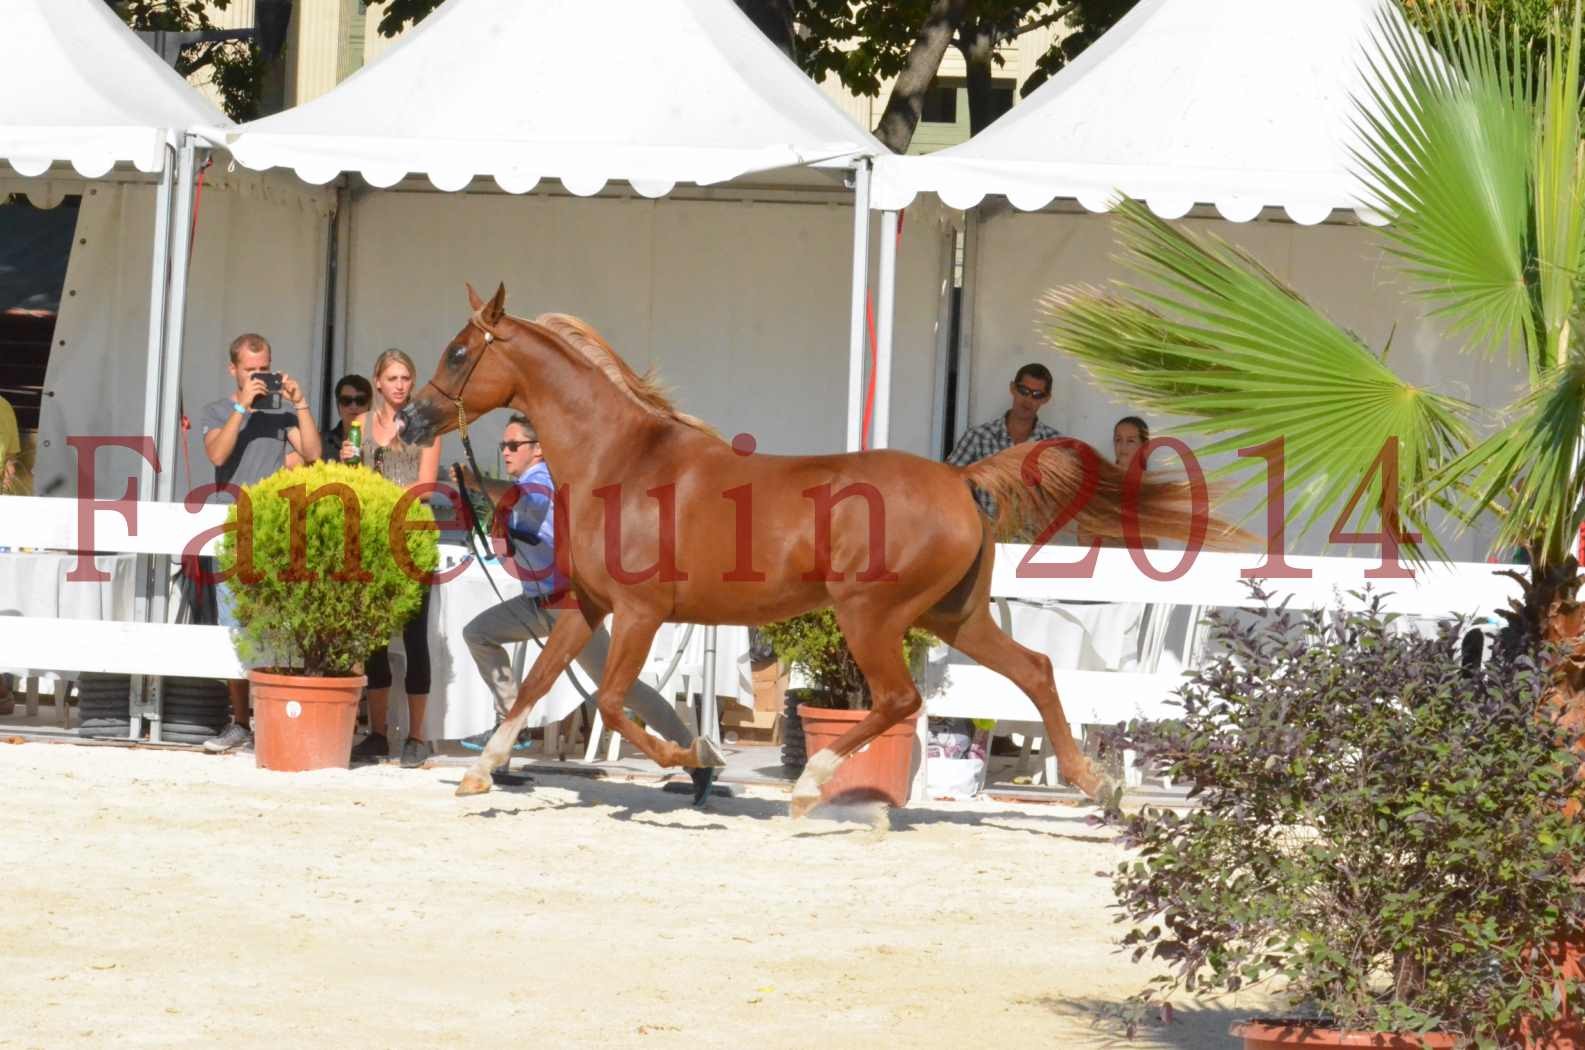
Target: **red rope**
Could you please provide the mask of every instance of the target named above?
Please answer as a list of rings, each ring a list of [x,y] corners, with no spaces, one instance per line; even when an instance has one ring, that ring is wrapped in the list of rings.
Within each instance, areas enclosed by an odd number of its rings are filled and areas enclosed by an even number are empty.
[[[867,380],[861,434],[861,449],[866,450],[870,449],[870,438],[873,419],[874,400],[878,368],[878,351],[873,296],[872,290],[866,287],[866,317],[869,341],[869,372]],[[902,241],[905,211],[899,211],[898,216],[898,223],[896,235],[896,245],[899,251]]]

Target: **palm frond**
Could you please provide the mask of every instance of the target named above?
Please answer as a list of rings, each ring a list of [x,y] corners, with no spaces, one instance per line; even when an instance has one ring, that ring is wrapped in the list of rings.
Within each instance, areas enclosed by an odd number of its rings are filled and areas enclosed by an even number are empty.
[[[1045,297],[1049,342],[1074,358],[1102,385],[1134,405],[1190,419],[1184,430],[1218,436],[1202,453],[1215,454],[1284,438],[1289,520],[1305,532],[1338,507],[1366,477],[1388,438],[1398,438],[1400,484],[1412,493],[1471,444],[1470,405],[1414,387],[1399,378],[1357,338],[1323,316],[1246,253],[1214,237],[1193,237],[1156,218],[1137,202],[1124,201],[1117,210],[1126,263],[1143,281],[1125,285],[1117,295],[1092,288],[1059,290]],[[1264,469],[1242,460],[1216,469],[1219,477],[1248,473],[1230,492],[1234,496],[1264,482]],[[1371,478],[1370,498],[1361,500],[1355,523],[1373,523],[1380,498],[1380,475]],[[1407,525],[1424,533],[1425,500],[1404,506]],[[1435,537],[1427,535],[1428,546],[1439,555],[1444,551]]]
[[[1442,467],[1425,487],[1420,497],[1464,507],[1461,517],[1468,522],[1482,509],[1506,504],[1497,541],[1501,547],[1536,546],[1536,558],[1544,564],[1559,564],[1570,552],[1577,522],[1581,488],[1585,481],[1580,459],[1585,448],[1580,421],[1585,418],[1585,358],[1572,354],[1564,363],[1551,369],[1533,389],[1510,408],[1511,417],[1496,433]],[[1447,498],[1450,489],[1461,489],[1465,498],[1456,501]]]
[[[1373,106],[1361,105],[1356,123],[1362,143],[1354,158],[1371,206],[1388,218],[1385,236],[1404,273],[1416,283],[1415,294],[1431,302],[1431,313],[1445,318],[1451,334],[1466,336],[1472,347],[1522,353],[1536,374],[1546,368],[1545,333],[1538,328],[1534,299],[1537,274],[1531,265],[1530,198],[1534,154],[1534,76],[1527,51],[1514,40],[1486,30],[1478,13],[1447,5],[1434,19],[1434,49],[1395,12],[1380,19],[1380,50],[1365,56],[1366,91]]]
[[[1561,362],[1567,357],[1572,319],[1579,301],[1582,256],[1585,252],[1585,171],[1581,155],[1581,8],[1577,3],[1568,33],[1557,32],[1545,59],[1536,124],[1533,194],[1534,204],[1535,278],[1543,344],[1539,373]]]

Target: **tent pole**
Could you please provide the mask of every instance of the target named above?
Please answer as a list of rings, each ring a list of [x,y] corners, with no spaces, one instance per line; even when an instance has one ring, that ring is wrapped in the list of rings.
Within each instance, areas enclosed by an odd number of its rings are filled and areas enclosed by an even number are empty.
[[[889,420],[892,379],[892,363],[896,264],[899,217],[898,211],[888,210],[881,215],[877,303],[876,376],[871,448],[889,448]]]
[[[170,236],[165,240],[156,239],[156,254],[168,252],[169,267],[155,275],[159,290],[150,297],[163,299],[164,309],[151,319],[151,337],[157,322],[163,331],[157,384],[149,389],[146,419],[157,411],[158,426],[149,428],[156,441],[156,456],[161,468],[156,478],[155,499],[171,501],[180,458],[177,443],[180,432],[178,396],[180,390],[182,319],[184,313],[197,155],[191,135],[182,134],[176,159],[174,195],[166,191],[171,179],[169,163],[159,191],[165,198],[164,226]],[[162,681],[159,677],[135,678],[130,707],[130,736],[139,737],[143,719],[148,718],[150,742],[162,740]],[[171,582],[170,556],[157,554],[149,559],[144,612],[149,623],[169,622],[168,610]]]
[[[197,150],[192,136],[184,136],[179,155],[172,227],[171,274],[165,333],[165,364],[160,392],[161,409],[160,458],[164,469],[160,476],[159,499],[167,502],[174,498],[181,437],[179,404],[183,361],[183,343],[192,227],[197,158]]]
[[[157,443],[160,432],[160,395],[164,349],[164,326],[167,301],[171,239],[173,183],[175,178],[175,149],[168,140],[162,147],[163,161],[156,190],[151,272],[143,434]],[[136,559],[135,620],[145,623],[166,621],[168,588],[163,586],[165,559],[141,553]],[[142,458],[137,498],[143,501],[155,500],[157,477],[154,463]],[[147,704],[144,676],[133,676],[129,687],[135,710]],[[129,736],[134,739],[141,737],[141,717],[129,726]],[[159,466],[168,473],[172,467],[169,459],[159,458]],[[79,498],[91,498],[96,494],[78,492]]]
[[[869,259],[869,202],[872,166],[869,158],[863,158],[854,168],[854,213],[853,258],[850,324],[850,348],[846,451],[858,451],[861,445],[866,349],[866,329],[865,316]]]
[[[164,329],[168,287],[171,238],[173,181],[175,177],[174,149],[168,143],[163,147],[164,161],[156,190],[152,267],[150,291],[143,434],[158,442],[160,431],[160,398]],[[140,471],[139,498],[144,501],[155,499],[155,465],[145,461]],[[168,470],[171,463],[161,460],[160,467]],[[91,498],[94,493],[79,493],[79,497]]]

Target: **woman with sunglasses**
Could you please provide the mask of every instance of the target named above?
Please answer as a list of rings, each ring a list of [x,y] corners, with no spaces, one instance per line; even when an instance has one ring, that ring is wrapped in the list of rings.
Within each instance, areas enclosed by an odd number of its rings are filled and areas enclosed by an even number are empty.
[[[403,442],[395,417],[412,395],[416,372],[412,359],[399,349],[388,349],[377,358],[373,370],[376,407],[362,417],[361,462],[407,490],[436,482],[441,447],[438,441],[426,447]],[[434,753],[422,732],[431,680],[428,634],[430,591],[424,587],[420,607],[402,631],[406,660],[404,686],[408,699],[408,737],[401,748],[400,763],[405,768],[418,768]],[[391,673],[387,646],[383,646],[364,661],[371,734],[352,750],[353,759],[378,759],[388,756],[387,719]]]
[[[337,458],[343,463],[357,460],[361,454],[359,448],[348,440],[349,426],[360,421],[367,412],[372,400],[373,390],[368,380],[361,375],[349,374],[337,381],[335,391],[338,422],[326,432],[325,449],[338,449]]]

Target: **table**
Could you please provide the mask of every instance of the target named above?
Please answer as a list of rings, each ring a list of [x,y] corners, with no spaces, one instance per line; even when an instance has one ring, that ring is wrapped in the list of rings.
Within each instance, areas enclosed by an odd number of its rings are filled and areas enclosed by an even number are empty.
[[[111,578],[103,582],[71,581],[66,578],[79,557],[72,553],[0,553],[0,616],[15,616],[132,622],[135,611],[137,554],[96,555],[94,564]],[[0,630],[0,669],[21,673],[53,670],[28,666],[26,653],[7,651],[3,630]]]

